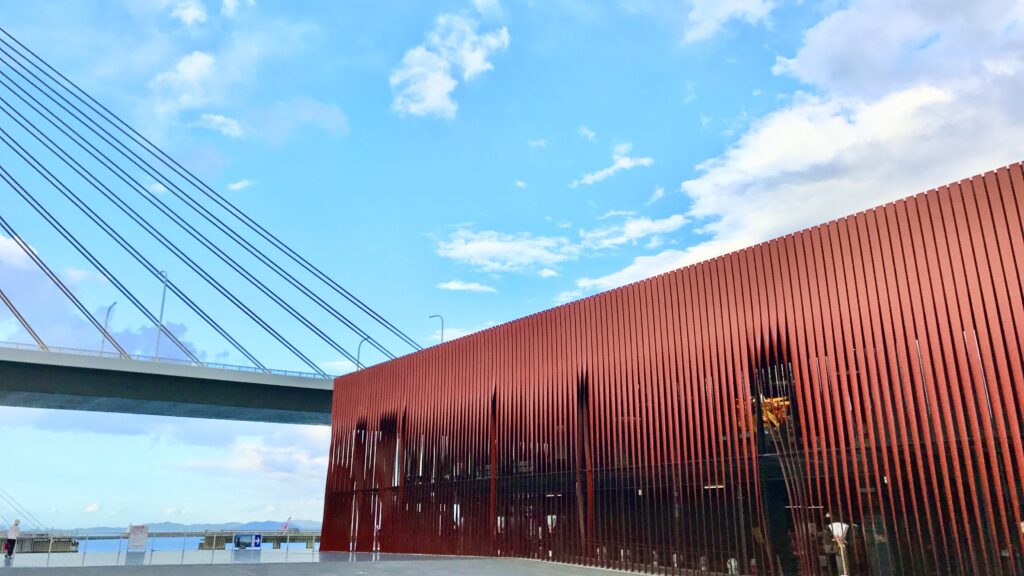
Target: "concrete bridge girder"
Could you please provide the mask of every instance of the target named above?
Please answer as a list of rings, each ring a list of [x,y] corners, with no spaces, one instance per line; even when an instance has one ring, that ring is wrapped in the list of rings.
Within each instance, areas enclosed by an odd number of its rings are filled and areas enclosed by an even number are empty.
[[[0,348],[0,405],[40,408],[298,424],[328,425],[330,421],[332,381],[304,377],[199,367],[181,364],[154,362],[30,350]]]

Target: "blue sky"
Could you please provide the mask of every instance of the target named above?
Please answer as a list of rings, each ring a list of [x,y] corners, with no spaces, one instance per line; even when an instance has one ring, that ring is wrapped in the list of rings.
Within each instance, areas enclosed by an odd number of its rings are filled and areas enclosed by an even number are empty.
[[[418,341],[433,345],[441,337],[432,314],[444,314],[449,339],[1024,158],[1018,98],[1024,66],[1023,2],[999,1],[576,0],[277,2],[265,0],[128,0],[122,1],[4,3],[0,8],[4,27]],[[254,491],[280,503],[278,516],[319,517],[327,438],[317,429],[1,409],[0,433],[21,450],[16,477],[0,476],[0,485],[57,526],[161,520],[169,510],[185,521],[250,520],[268,515],[247,494],[225,490],[221,498],[204,502],[210,484],[255,481]],[[6,189],[3,214],[99,317],[117,300],[110,327],[132,352],[152,354],[156,331],[94,270],[45,227]],[[6,237],[0,237],[0,283],[50,344],[96,349],[100,337],[53,292]],[[268,366],[302,370],[304,366],[148,241],[138,240],[177,282],[211,308]],[[244,364],[244,358],[172,297],[167,306],[167,323],[206,360]],[[286,316],[268,305],[260,311],[326,371],[341,374],[353,365]],[[161,286],[84,225],[80,233],[150,307],[158,307]],[[88,437],[97,448],[68,456],[82,479],[73,497],[60,491],[60,463],[41,463],[32,456]],[[0,340],[28,341],[10,314],[0,310]],[[354,351],[360,337],[317,317],[346,348]],[[216,431],[218,442],[199,442],[184,430]],[[255,298],[250,289],[224,275],[243,299]],[[39,194],[53,194],[20,171]],[[383,360],[364,346],[367,364]],[[201,461],[237,464],[203,467]]]

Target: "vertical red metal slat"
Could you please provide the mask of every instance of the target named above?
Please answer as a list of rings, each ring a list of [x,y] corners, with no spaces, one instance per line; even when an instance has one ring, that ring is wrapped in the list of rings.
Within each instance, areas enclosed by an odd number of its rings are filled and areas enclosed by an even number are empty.
[[[1024,236],[1021,232],[1024,174],[1017,166],[819,227],[343,377],[336,383],[325,499],[325,548],[507,554],[642,570],[668,571],[669,566],[722,571],[739,559],[757,558],[774,572],[770,551],[747,539],[753,526],[766,529],[761,487],[752,397],[761,361],[791,366],[794,447],[776,446],[783,461],[801,569],[816,571],[824,511],[858,526],[864,539],[892,535],[888,553],[903,570],[1013,572],[1024,548],[1024,536],[1018,534],[1024,454],[1020,431],[1024,401],[1021,330]],[[886,552],[874,548],[858,553],[879,566]],[[929,547],[929,537],[946,545]]]
[[[993,472],[999,468],[994,461],[993,428],[989,388],[993,366],[977,353],[974,343],[979,339],[988,344],[988,317],[985,313],[986,295],[981,280],[984,254],[977,255],[978,240],[972,237],[970,226],[977,223],[970,215],[971,198],[975,192],[967,180],[951,187],[951,204],[959,234],[960,250],[964,263],[963,277],[967,285],[965,318],[970,321],[963,335],[964,343],[970,363],[973,385],[967,390],[976,398],[974,401],[983,432],[975,441],[985,444],[985,449],[979,448],[971,452],[977,467],[982,467],[978,475],[982,489],[981,504],[976,511],[978,515],[976,532],[982,564],[987,572],[995,573],[992,562],[998,562],[998,553],[986,539],[982,528],[994,520],[991,491],[989,485]],[[979,517],[984,512],[987,517]]]
[[[953,354],[955,343],[949,332],[950,322],[946,309],[947,298],[943,296],[947,287],[943,281],[943,269],[948,270],[948,261],[943,265],[940,247],[933,236],[935,204],[930,204],[928,200],[938,198],[939,191],[935,191],[926,196],[916,198],[912,206],[921,219],[921,230],[914,230],[915,245],[925,251],[930,277],[921,283],[923,301],[933,303],[925,316],[928,327],[928,346],[925,352],[944,353],[940,359],[931,358],[926,367],[935,369],[935,387],[940,405],[939,413],[943,419],[945,441],[942,454],[949,449],[952,466],[943,462],[945,488],[949,510],[949,521],[955,543],[958,571],[966,571],[964,556],[961,544],[962,534],[967,528],[961,522],[969,516],[964,489],[965,483],[962,473],[961,455],[954,445],[956,441],[967,444],[966,426],[962,406],[959,402],[958,388],[949,377],[949,372],[957,369]],[[958,505],[958,510],[953,510],[953,499]]]
[[[1010,547],[1011,539],[1001,479],[1012,473],[1012,464],[1008,460],[1012,454],[1006,443],[1007,434],[1004,403],[1006,398],[1013,396],[1009,392],[1010,369],[1007,365],[1006,347],[998,316],[999,302],[1008,303],[1008,296],[996,288],[1003,280],[998,258],[987,249],[987,245],[995,244],[995,233],[987,203],[984,181],[982,177],[975,177],[970,181],[974,194],[964,197],[969,224],[979,228],[970,230],[974,243],[976,259],[984,304],[989,330],[980,334],[979,340],[989,339],[983,348],[983,365],[986,369],[986,382],[996,437],[989,436],[989,451],[994,472],[993,483],[1000,531],[995,531],[994,553],[1000,565],[1004,546]],[[1001,450],[994,445],[997,438],[1001,441]]]
[[[913,515],[912,520],[917,536],[910,540],[911,545],[916,544],[917,550],[911,550],[914,569],[920,572],[927,572],[927,568],[918,568],[923,561],[927,567],[925,556],[930,550],[924,548],[925,535],[930,534],[931,512],[927,504],[922,502],[923,483],[925,479],[924,465],[921,459],[920,449],[910,448],[923,446],[916,415],[917,411],[913,384],[907,373],[907,353],[903,312],[906,306],[906,298],[900,299],[899,287],[902,280],[896,278],[902,263],[894,257],[883,260],[880,251],[876,250],[876,258],[882,265],[885,277],[886,310],[885,335],[888,370],[896,390],[898,427],[909,429],[911,439],[902,446],[905,459],[906,484],[912,504]],[[899,239],[892,237],[895,216],[894,205],[890,204],[876,212],[878,220],[877,230],[880,249],[895,255]],[[924,528],[922,528],[921,509],[924,514]]]
[[[921,196],[914,196],[900,205],[906,212],[906,243],[912,256],[909,268],[912,272],[908,283],[916,289],[911,291],[915,300],[919,301],[921,319],[918,325],[917,354],[913,361],[932,416],[931,422],[934,438],[931,443],[937,444],[938,462],[933,483],[934,497],[940,503],[937,507],[944,550],[948,550],[945,526],[953,527],[953,537],[957,536],[956,524],[955,499],[949,473],[950,469],[946,447],[955,433],[953,428],[948,394],[940,390],[940,385],[936,380],[936,374],[943,373],[942,369],[936,370],[931,351],[939,353],[942,349],[938,342],[938,329],[936,325],[935,298],[928,270],[937,266],[934,255],[929,253],[927,241],[922,236],[919,205]],[[953,571],[953,567],[949,565],[948,570]]]
[[[834,326],[838,326],[836,351],[837,357],[837,382],[841,389],[844,405],[852,407],[852,418],[847,408],[847,420],[850,424],[848,437],[853,446],[845,456],[851,461],[852,474],[856,486],[857,518],[861,528],[861,534],[865,541],[878,539],[874,522],[881,504],[877,499],[878,492],[877,455],[875,451],[873,421],[869,407],[871,403],[865,393],[861,376],[863,371],[860,360],[861,344],[861,329],[857,293],[857,284],[852,272],[850,251],[852,242],[848,227],[849,220],[858,216],[850,216],[828,225],[833,272],[837,280],[835,298],[832,309]],[[874,548],[868,548],[865,555],[876,565],[879,561]]]
[[[1021,444],[1021,435],[1014,432],[1022,430],[1014,387],[1019,392],[1024,379],[1024,367],[1021,362],[1020,346],[1016,336],[1022,307],[1020,290],[1009,289],[1017,279],[1016,266],[1012,258],[1012,246],[1007,228],[1000,188],[1009,183],[1001,185],[996,174],[988,172],[983,179],[985,193],[977,195],[980,223],[988,233],[983,236],[986,244],[999,323],[993,323],[994,349],[1003,352],[996,355],[999,374],[998,389],[1000,397],[999,440],[1004,472],[999,486],[1009,494],[999,500],[1011,509],[1005,513],[1004,550],[1001,543],[1000,558],[1006,552],[1010,570],[1017,564],[1014,541],[1018,539],[1021,513],[1019,490],[1024,454]]]

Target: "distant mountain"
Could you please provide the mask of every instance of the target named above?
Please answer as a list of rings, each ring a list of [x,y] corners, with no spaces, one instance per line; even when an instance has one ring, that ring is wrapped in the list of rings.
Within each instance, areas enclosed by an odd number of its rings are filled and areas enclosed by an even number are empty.
[[[279,521],[267,520],[269,521],[216,523],[200,524],[186,524],[171,522],[160,522],[147,524],[150,532],[190,532],[213,531],[278,531],[284,523],[283,519]],[[310,531],[321,531],[321,522],[309,520],[294,520],[289,521],[289,528],[293,530]],[[77,531],[100,534],[121,533],[127,531],[127,526],[122,527],[94,527],[77,529]]]

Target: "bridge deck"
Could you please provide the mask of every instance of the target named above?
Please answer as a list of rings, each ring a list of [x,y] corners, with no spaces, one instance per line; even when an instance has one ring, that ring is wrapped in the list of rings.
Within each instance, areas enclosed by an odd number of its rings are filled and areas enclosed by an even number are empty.
[[[327,425],[330,420],[332,381],[294,375],[194,366],[183,364],[0,347],[0,405],[236,420]]]

